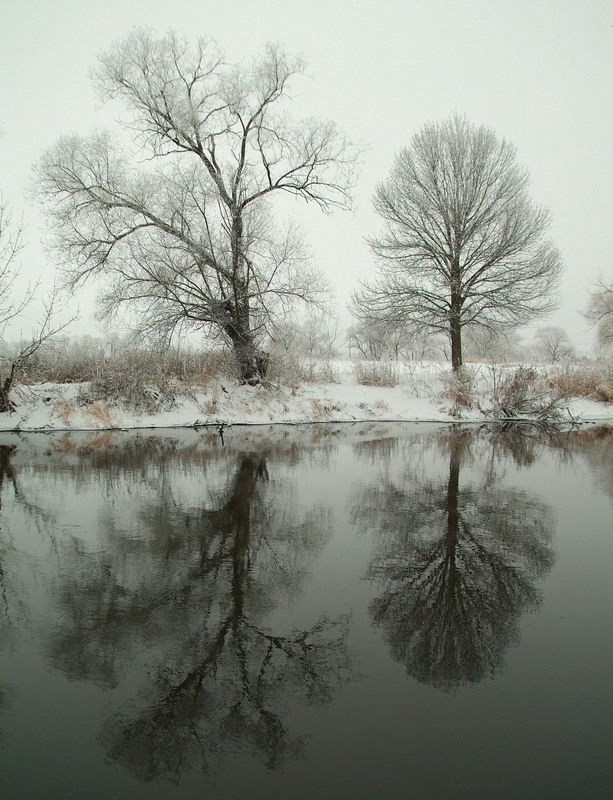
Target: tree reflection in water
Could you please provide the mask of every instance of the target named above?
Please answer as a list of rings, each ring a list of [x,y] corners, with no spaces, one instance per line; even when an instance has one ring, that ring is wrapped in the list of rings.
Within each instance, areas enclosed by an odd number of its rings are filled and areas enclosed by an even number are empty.
[[[10,625],[7,579],[4,566],[8,544],[0,527],[0,601],[1,605],[0,618],[0,645],[2,644],[4,629]],[[15,445],[0,445],[0,513],[2,507],[3,491],[5,482],[9,481],[17,492],[15,480],[10,458],[15,449]],[[8,704],[7,696],[8,690],[5,684],[0,681],[0,716]],[[0,729],[0,745],[2,745],[3,733]]]
[[[279,633],[262,625],[263,615],[300,590],[310,560],[326,539],[326,516],[316,509],[304,512],[287,495],[283,482],[271,483],[265,453],[242,453],[229,462],[227,481],[215,491],[204,489],[205,498],[196,504],[180,500],[169,471],[162,470],[158,491],[138,513],[139,535],[131,537],[120,529],[126,524],[111,506],[104,517],[108,547],[85,558],[77,541],[59,591],[63,622],[51,645],[50,657],[66,674],[113,686],[147,653],[147,675],[139,692],[107,720],[101,735],[110,756],[146,779],[164,777],[176,780],[189,768],[213,769],[227,751],[245,750],[259,755],[270,769],[301,753],[306,739],[290,730],[289,720],[292,702],[327,703],[353,673],[347,642],[350,618],[320,618],[310,629]]]
[[[11,483],[16,494],[18,492],[14,473],[11,463],[11,456],[15,449],[15,445],[0,445],[0,513],[2,509],[2,504],[5,482]],[[7,543],[4,534],[0,539],[0,601],[2,605],[2,615],[8,622],[9,609],[5,570],[4,566]]]
[[[376,546],[366,577],[382,590],[369,606],[373,622],[381,628],[394,659],[404,664],[409,675],[423,682],[445,690],[484,679],[503,667],[505,650],[518,639],[518,623],[520,616],[540,603],[536,582],[553,566],[554,556],[549,544],[553,530],[552,513],[543,502],[525,492],[497,485],[494,444],[467,431],[439,437],[439,445],[448,448],[448,474],[445,480],[430,480],[421,476],[424,472],[407,469],[400,484],[385,476],[380,485],[361,491],[361,499],[355,508],[356,516],[376,531]],[[473,466],[478,462],[480,479],[461,484],[460,476],[463,463]],[[526,448],[521,446],[522,459],[526,457]]]

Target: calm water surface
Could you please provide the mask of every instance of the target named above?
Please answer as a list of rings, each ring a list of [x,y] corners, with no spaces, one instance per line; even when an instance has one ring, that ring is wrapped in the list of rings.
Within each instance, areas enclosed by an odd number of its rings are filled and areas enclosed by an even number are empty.
[[[2,435],[0,442],[0,794],[1,798],[320,798],[608,798],[613,784],[613,634],[613,428],[591,428],[555,433],[524,427],[514,430],[383,424],[368,426],[225,430],[224,442],[212,431],[33,436]]]

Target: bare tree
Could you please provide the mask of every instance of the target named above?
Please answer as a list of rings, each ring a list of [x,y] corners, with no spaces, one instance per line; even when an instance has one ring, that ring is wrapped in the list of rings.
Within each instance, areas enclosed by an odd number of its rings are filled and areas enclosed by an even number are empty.
[[[356,350],[360,355],[366,359],[378,361],[382,359],[388,351],[388,326],[384,323],[374,322],[370,324],[360,321],[355,323],[349,328],[348,335],[348,343],[351,350]]]
[[[136,29],[101,56],[93,77],[103,99],[120,99],[128,110],[127,126],[139,150],[128,154],[109,133],[64,137],[45,153],[37,167],[40,194],[54,226],[56,247],[63,258],[69,285],[74,287],[97,275],[107,278],[100,305],[104,314],[112,314],[125,304],[137,307],[141,332],[169,337],[184,324],[222,337],[236,353],[242,382],[259,382],[265,373],[265,358],[258,345],[271,320],[295,301],[317,302],[322,288],[320,276],[311,269],[294,226],[276,221],[272,199],[286,194],[316,203],[323,211],[349,207],[358,150],[345,139],[333,122],[310,119],[292,123],[285,111],[292,82],[306,67],[302,59],[287,56],[279,46],[268,45],[262,57],[247,66],[229,66],[215,43],[200,38],[194,46],[171,31],[158,39],[146,29]]]
[[[18,266],[17,259],[24,246],[23,235],[23,221],[14,224],[9,206],[4,200],[0,199],[0,328],[3,332],[9,322],[21,313],[32,297],[32,291],[28,290],[18,301],[14,295],[14,286],[18,276]]]
[[[271,349],[281,350],[287,353],[291,352],[311,358],[330,359],[337,356],[342,342],[338,321],[324,308],[317,308],[300,322],[289,319],[274,327],[270,343]]]
[[[574,354],[575,350],[566,332],[563,328],[551,326],[540,328],[536,331],[535,338],[539,352],[552,363],[556,363],[567,358],[571,358]]]
[[[490,328],[478,326],[471,326],[464,331],[465,335],[463,343],[463,350],[470,357],[489,362],[498,362],[516,358],[522,347],[520,338],[516,329],[509,329],[502,331],[497,331]]]
[[[440,343],[432,332],[424,330],[413,325],[397,324],[381,318],[372,313],[366,311],[356,316],[356,321],[350,328],[348,334],[348,340],[350,348],[357,351],[365,358],[371,360],[380,360],[384,358],[409,361],[430,358],[436,358],[440,349]]]
[[[613,283],[608,284],[601,280],[590,296],[588,307],[585,315],[596,327],[597,342],[601,347],[606,348],[613,347]]]
[[[384,222],[383,232],[368,240],[381,268],[375,283],[363,285],[352,300],[358,313],[366,309],[399,324],[408,323],[443,333],[450,338],[452,367],[457,370],[462,366],[462,329],[467,325],[487,327],[497,331],[526,322],[555,308],[557,287],[563,264],[557,248],[543,238],[551,219],[548,211],[532,203],[528,196],[528,173],[516,163],[515,148],[486,127],[476,127],[458,115],[441,123],[427,125],[412,139],[412,146],[400,150],[388,179],[377,186],[373,206]]]
[[[13,223],[8,204],[0,199],[0,340],[3,340],[7,326],[27,310],[38,288],[38,284],[19,291],[16,284],[19,274],[18,257],[24,246],[23,231],[23,222]],[[35,326],[30,336],[11,348],[3,344],[0,350],[0,414],[14,409],[10,394],[16,380],[33,356],[56,334],[68,326],[72,320],[59,324],[54,323],[57,292],[53,287],[44,303],[42,315]]]

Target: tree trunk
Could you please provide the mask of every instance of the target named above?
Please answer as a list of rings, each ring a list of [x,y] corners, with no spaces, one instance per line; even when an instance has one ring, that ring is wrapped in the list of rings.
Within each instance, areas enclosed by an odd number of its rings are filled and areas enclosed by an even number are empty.
[[[262,351],[254,349],[253,353],[239,361],[239,377],[242,384],[256,385],[265,382],[269,359],[268,355]]]
[[[449,318],[450,328],[449,332],[450,336],[452,369],[455,372],[462,368],[463,363],[461,333],[461,313],[462,309],[461,286],[461,272],[459,264],[456,261],[451,267],[450,319]]]
[[[9,374],[0,385],[0,413],[11,412],[15,410],[14,404],[10,401],[10,393],[15,377],[17,367],[15,363],[13,363]]]
[[[452,367],[453,371],[457,371],[463,366],[461,331],[461,327],[457,318],[455,320],[452,316],[450,330],[451,356]]]
[[[240,384],[257,385],[263,383],[266,377],[269,359],[268,355],[257,347],[249,335],[238,340],[233,340],[233,347],[238,366],[239,376]]]

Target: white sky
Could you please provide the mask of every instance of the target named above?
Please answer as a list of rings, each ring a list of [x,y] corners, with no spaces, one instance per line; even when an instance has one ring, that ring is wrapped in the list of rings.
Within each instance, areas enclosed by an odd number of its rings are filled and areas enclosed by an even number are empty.
[[[613,272],[613,0],[266,0],[211,2],[201,0],[21,0],[4,6],[0,34],[0,159],[0,189],[18,217],[22,213],[29,229],[21,268],[30,281],[41,275],[45,286],[53,280],[53,266],[39,244],[44,226],[37,209],[23,194],[31,179],[31,165],[62,133],[86,132],[109,123],[96,102],[88,76],[97,54],[136,25],[212,37],[225,49],[228,61],[248,60],[270,39],[306,56],[310,78],[295,85],[297,113],[333,118],[350,138],[368,146],[355,196],[356,212],[316,218],[310,212],[304,225],[318,263],[333,282],[341,309],[358,280],[375,276],[375,265],[363,238],[380,227],[370,203],[375,184],[387,177],[395,154],[426,123],[464,112],[474,124],[486,124],[517,146],[519,160],[532,174],[532,198],[553,211],[551,235],[562,251],[566,266],[562,309],[542,323],[564,326],[578,349],[590,351],[594,335],[580,315],[598,275],[611,280]],[[79,294],[80,319],[70,329],[74,334],[100,332],[92,316],[92,291]]]

